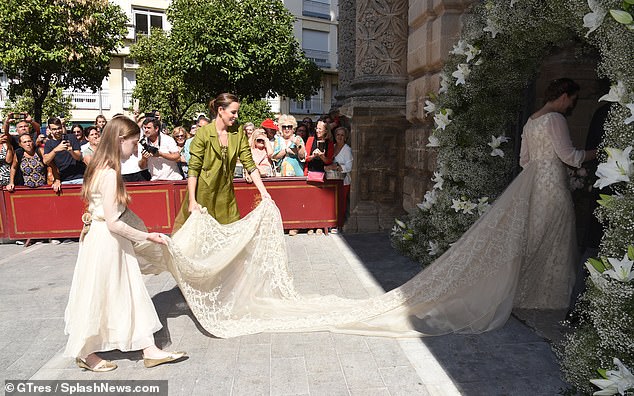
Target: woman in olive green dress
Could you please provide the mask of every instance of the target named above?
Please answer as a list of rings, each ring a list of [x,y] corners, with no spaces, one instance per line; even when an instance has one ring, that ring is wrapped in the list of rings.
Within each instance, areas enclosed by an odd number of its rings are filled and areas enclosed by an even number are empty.
[[[203,207],[221,224],[226,224],[236,221],[240,218],[235,196],[233,184],[233,177],[237,159],[241,162],[244,168],[249,173],[263,200],[271,198],[262,181],[252,158],[248,139],[237,122],[240,104],[236,96],[229,93],[222,93],[209,103],[209,109],[216,117],[211,123],[199,129],[190,145],[190,160],[188,165],[187,194],[175,222],[174,233],[183,224],[191,212],[198,211]]]

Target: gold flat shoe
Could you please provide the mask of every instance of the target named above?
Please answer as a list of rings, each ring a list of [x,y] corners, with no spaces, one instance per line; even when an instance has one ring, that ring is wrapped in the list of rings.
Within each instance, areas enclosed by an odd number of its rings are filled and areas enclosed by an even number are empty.
[[[78,367],[89,371],[96,372],[108,372],[114,370],[118,367],[115,363],[102,359],[98,364],[93,367],[87,364],[87,362],[82,359],[78,357],[76,359],[76,363]]]
[[[169,355],[163,358],[157,359],[145,358],[143,359],[145,367],[148,368],[154,367],[162,364],[176,361],[186,356],[186,352],[171,352]]]

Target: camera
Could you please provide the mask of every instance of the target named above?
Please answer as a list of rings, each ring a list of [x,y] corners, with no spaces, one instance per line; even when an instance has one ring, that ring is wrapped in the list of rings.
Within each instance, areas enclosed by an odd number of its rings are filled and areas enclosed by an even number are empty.
[[[143,149],[144,150],[148,152],[152,155],[154,156],[158,154],[159,150],[157,147],[152,146],[148,143],[146,138],[144,137],[139,143],[142,145]]]
[[[23,113],[13,113],[13,117],[12,118],[17,121],[23,120],[26,119],[26,115]]]

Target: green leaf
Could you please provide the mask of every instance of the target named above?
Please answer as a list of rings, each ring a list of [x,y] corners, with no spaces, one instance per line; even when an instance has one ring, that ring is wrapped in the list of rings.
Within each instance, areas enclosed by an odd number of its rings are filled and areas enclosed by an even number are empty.
[[[630,5],[634,5],[634,0],[624,0],[624,5],[626,4]]]
[[[596,200],[598,204],[607,208],[608,208],[614,203],[615,197],[611,195],[604,194],[600,194],[600,200]]]
[[[602,378],[606,379],[608,378],[607,375],[607,370],[605,369],[598,369],[597,371]]]
[[[634,260],[634,246],[630,245],[628,247],[627,255],[629,259],[630,260]]]
[[[602,273],[607,269],[603,262],[597,259],[593,258],[589,258],[588,261],[598,272]]]
[[[612,9],[611,8],[610,13],[615,20],[620,23],[626,25],[632,24],[634,20],[631,14],[625,11],[621,10],[616,10]]]

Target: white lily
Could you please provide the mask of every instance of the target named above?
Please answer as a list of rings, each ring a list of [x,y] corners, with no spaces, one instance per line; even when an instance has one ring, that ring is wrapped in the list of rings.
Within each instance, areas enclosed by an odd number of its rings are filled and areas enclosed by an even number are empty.
[[[586,37],[598,28],[599,28],[607,14],[607,10],[603,9],[600,5],[599,1],[595,0],[588,0],[588,5],[592,12],[591,12],[583,16],[583,26],[589,29],[585,36]]]
[[[463,40],[459,40],[454,46],[450,53],[456,55],[466,55],[467,45]]]
[[[505,143],[509,141],[509,138],[505,136],[497,136],[499,137],[492,136],[492,140],[488,145],[493,149],[490,154],[491,156],[495,156],[504,157],[504,152],[500,149],[499,148],[502,143]]]
[[[465,84],[466,80],[470,73],[469,65],[464,63],[458,65],[457,70],[452,73],[452,76],[457,79],[454,85]]]
[[[466,58],[467,63],[468,63],[481,53],[481,50],[474,46],[468,43],[466,52],[465,53],[467,56],[467,60]]]
[[[627,126],[628,125],[633,122],[634,122],[634,103],[630,103],[625,105],[630,111],[631,112],[631,116],[624,120],[624,122]]]
[[[480,215],[484,214],[491,206],[488,202],[489,198],[487,197],[483,197],[478,200],[477,208],[479,216]]]
[[[436,190],[430,190],[432,191],[427,191],[424,197],[424,201],[421,203],[417,204],[417,207],[422,210],[429,210],[437,200],[437,195]]]
[[[429,248],[427,249],[430,256],[436,256],[439,252],[439,248],[438,244],[434,241],[429,241]]]
[[[618,81],[616,85],[611,85],[609,93],[604,95],[598,99],[600,101],[604,101],[624,103],[627,95],[627,92],[625,86],[622,81]]]
[[[607,162],[598,165],[596,173],[598,178],[593,187],[602,188],[612,184],[624,181],[625,182],[629,182],[634,169],[633,163],[630,159],[630,153],[634,147],[629,146],[623,151],[613,148],[605,148],[608,153],[608,158]]]
[[[618,358],[614,358],[613,362],[617,366],[618,370],[610,370],[606,371],[606,375],[607,379],[592,379],[590,382],[602,389],[592,394],[595,395],[613,395],[618,394],[625,395],[626,391],[634,389],[634,376],[630,371]]]
[[[452,204],[451,208],[455,210],[455,212],[458,212],[462,210],[463,208],[462,201],[460,200],[452,199]]]
[[[435,147],[439,147],[440,145],[439,139],[435,136],[434,135],[430,135],[428,139],[429,143],[425,145],[427,146],[426,147],[434,148]]]
[[[607,281],[597,269],[588,261],[587,262],[586,260],[585,265],[589,272],[592,281],[597,287],[602,288],[606,286],[607,285]]]
[[[489,31],[494,39],[499,32],[498,28],[490,18],[487,18],[487,26],[482,30],[488,33]]]
[[[398,219],[395,219],[395,223],[402,229],[406,229],[407,227],[407,225],[402,221]]]
[[[448,91],[450,82],[448,77],[447,77],[445,73],[442,73],[441,76],[440,87],[438,92],[441,94],[445,93]]]
[[[435,182],[433,189],[438,189],[442,190],[444,179],[442,178],[442,174],[439,172],[434,172],[434,176],[432,179],[433,182]]]
[[[475,203],[468,201],[463,201],[463,213],[468,214],[473,214],[473,210],[477,208],[477,206]]]
[[[450,109],[441,109],[441,110],[437,112],[434,116],[434,120],[436,124],[436,129],[440,129],[445,130],[446,126],[450,124],[451,122],[450,118],[449,118],[453,113],[454,112]]]
[[[622,282],[626,283],[634,279],[634,272],[632,272],[632,268],[634,261],[630,261],[626,253],[622,261],[615,258],[608,258],[609,262],[613,268],[605,271],[603,273],[604,276],[609,276],[614,279]]]
[[[427,114],[430,114],[435,112],[437,108],[435,103],[429,100],[425,100],[425,104],[424,109]]]

